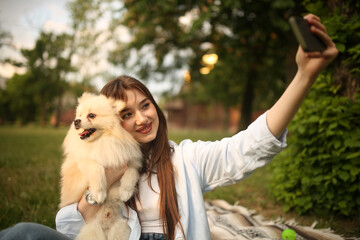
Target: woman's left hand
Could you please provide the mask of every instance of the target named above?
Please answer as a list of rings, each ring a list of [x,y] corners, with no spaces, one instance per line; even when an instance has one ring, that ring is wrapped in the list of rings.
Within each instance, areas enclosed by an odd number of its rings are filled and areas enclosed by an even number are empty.
[[[327,48],[322,52],[304,52],[300,45],[296,56],[296,60],[298,67],[298,72],[284,93],[271,109],[269,111],[267,115],[267,125],[274,136],[278,138],[285,130],[290,121],[293,119],[308,91],[315,81],[318,74],[337,56],[338,52],[335,45],[330,38],[324,25],[321,23],[320,18],[312,14],[304,16],[311,26],[311,31],[319,37],[323,41]]]
[[[120,166],[111,168],[109,167],[105,168],[105,172],[107,184],[107,191],[110,187],[110,186],[120,179],[124,174],[128,168],[127,165],[123,165],[125,166]]]
[[[322,40],[326,47],[326,49],[322,52],[304,52],[300,45],[296,56],[296,60],[298,67],[298,71],[305,76],[309,77],[313,82],[317,76],[337,55],[338,51],[335,45],[329,36],[325,27],[321,22],[319,17],[312,14],[309,14],[304,17],[308,22],[311,26],[311,31],[315,34]]]

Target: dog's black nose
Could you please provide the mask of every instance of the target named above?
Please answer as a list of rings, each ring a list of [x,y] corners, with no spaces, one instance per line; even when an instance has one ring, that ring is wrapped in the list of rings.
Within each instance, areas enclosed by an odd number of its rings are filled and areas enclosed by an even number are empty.
[[[79,129],[80,127],[81,120],[80,119],[76,119],[75,121],[74,119],[74,124],[76,129]]]

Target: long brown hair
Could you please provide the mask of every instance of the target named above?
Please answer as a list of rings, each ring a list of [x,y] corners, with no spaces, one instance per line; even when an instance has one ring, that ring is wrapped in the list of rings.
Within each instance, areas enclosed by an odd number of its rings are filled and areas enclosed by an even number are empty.
[[[149,99],[155,107],[159,118],[159,128],[155,139],[149,143],[149,147],[142,149],[145,158],[143,167],[141,173],[148,173],[148,182],[151,188],[150,176],[154,173],[154,169],[156,169],[157,176],[160,189],[160,214],[163,224],[163,229],[166,234],[168,240],[173,240],[175,236],[175,229],[178,223],[184,236],[184,232],[180,220],[180,216],[178,208],[176,188],[175,187],[175,173],[171,158],[173,150],[170,145],[168,140],[166,119],[163,113],[155,101],[152,95],[145,85],[133,77],[124,75],[112,80],[103,87],[100,93],[108,97],[122,100],[126,102],[127,98],[126,90],[137,90]],[[136,210],[135,195],[127,203],[127,205]]]

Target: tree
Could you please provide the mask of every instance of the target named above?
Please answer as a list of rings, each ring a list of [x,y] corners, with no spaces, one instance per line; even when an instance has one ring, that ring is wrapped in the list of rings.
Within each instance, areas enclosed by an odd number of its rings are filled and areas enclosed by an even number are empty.
[[[38,109],[37,104],[34,98],[34,83],[29,73],[26,73],[21,75],[15,74],[12,78],[7,81],[6,88],[3,92],[1,104],[1,108],[5,110],[0,117],[7,121],[16,121],[21,124],[35,121],[37,117],[38,113]]]
[[[66,34],[56,35],[52,33],[41,32],[37,40],[33,49],[22,49],[21,52],[25,59],[25,65],[27,69],[26,73],[22,75],[17,74],[8,80],[5,91],[8,100],[4,99],[3,102],[11,102],[11,111],[15,119],[19,120],[21,123],[25,123],[36,120],[36,116],[40,115],[40,122],[45,126],[48,114],[52,107],[59,110],[61,106],[52,106],[56,97],[61,97],[64,91],[67,87],[67,83],[64,76],[72,70],[68,54],[70,36]]]
[[[81,82],[85,89],[90,89],[95,90],[91,82],[96,78],[103,75],[107,76],[108,72],[101,72],[104,70],[99,65],[107,63],[107,52],[109,40],[109,33],[107,25],[108,20],[109,8],[112,7],[111,3],[116,1],[108,0],[104,1],[100,0],[73,0],[68,3],[67,6],[71,16],[72,40],[71,51],[72,61],[72,65],[78,69],[78,74],[76,74],[76,80],[77,84]]]
[[[12,37],[11,33],[10,33],[6,31],[1,30],[1,27],[0,30],[0,48],[3,48],[1,47],[6,46],[11,47],[12,45]]]
[[[69,46],[67,41],[70,40],[69,35],[64,34],[56,36],[55,34],[42,32],[39,38],[36,42],[34,49],[30,50],[22,50],[22,54],[26,59],[29,72],[31,77],[35,83],[35,87],[34,92],[36,101],[40,107],[41,119],[41,123],[45,125],[49,108],[56,97],[61,96],[66,88],[65,74],[72,70],[69,57],[65,52]]]
[[[113,19],[113,26],[127,25],[132,36],[132,40],[127,44],[117,45],[110,58],[113,63],[128,67],[135,52],[138,58],[133,62],[134,70],[141,76],[146,78],[149,74],[154,72],[163,73],[171,71],[175,68],[189,68],[191,75],[192,96],[198,96],[198,100],[207,102],[210,97],[221,102],[226,106],[233,106],[242,103],[242,119],[240,125],[241,129],[246,128],[250,122],[254,101],[269,100],[268,96],[272,96],[271,103],[278,94],[279,88],[283,90],[286,79],[285,63],[289,50],[290,34],[287,19],[289,14],[287,10],[296,7],[294,1],[290,0],[262,1],[232,1],[228,0],[220,1],[165,1],[126,0],[121,10],[121,14],[117,11],[119,17]],[[200,58],[207,53],[216,53],[220,59],[209,75],[200,75],[199,70],[203,64]],[[167,60],[169,55],[174,55],[173,60],[170,64]]]

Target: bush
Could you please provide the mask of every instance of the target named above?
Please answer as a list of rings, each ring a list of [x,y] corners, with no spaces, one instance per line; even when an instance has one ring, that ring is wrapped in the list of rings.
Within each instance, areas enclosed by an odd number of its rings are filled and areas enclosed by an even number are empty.
[[[341,85],[334,85],[331,74],[323,74],[318,79],[289,127],[289,146],[272,165],[274,170],[270,188],[276,199],[283,202],[286,210],[293,209],[299,214],[303,214],[312,211],[319,214],[338,214],[348,216],[360,215],[360,98],[359,94],[355,94],[354,99],[337,95]]]

